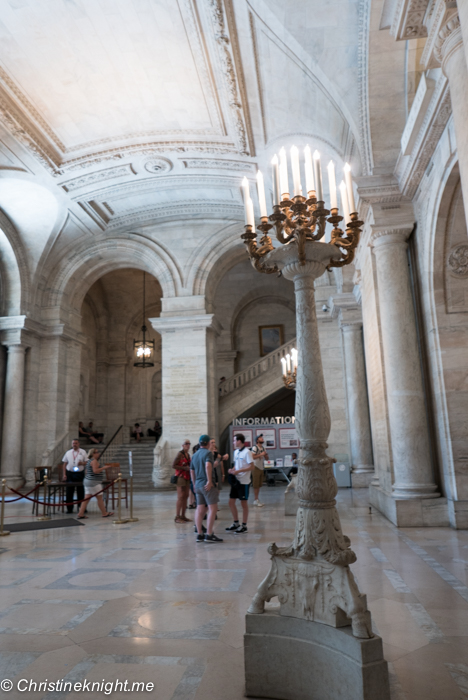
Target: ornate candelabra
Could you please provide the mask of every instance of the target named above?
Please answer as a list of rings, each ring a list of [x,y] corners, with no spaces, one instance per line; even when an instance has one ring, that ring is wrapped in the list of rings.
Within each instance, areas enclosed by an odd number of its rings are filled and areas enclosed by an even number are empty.
[[[284,383],[287,389],[296,389],[297,361],[297,350],[298,349],[294,348],[291,350],[291,354],[286,354],[285,358],[281,358],[283,378]]]
[[[349,264],[353,259],[363,224],[355,210],[353,190],[349,166],[345,168],[345,181],[340,186],[344,217],[339,214],[337,203],[334,164],[328,166],[331,206],[326,210],[323,196],[319,154],[314,154],[314,174],[309,151],[305,150],[306,198],[302,193],[297,149],[291,148],[291,162],[294,181],[294,196],[290,198],[285,151],[280,151],[280,160],[273,158],[273,172],[275,199],[272,215],[267,214],[262,173],[257,176],[261,221],[258,227],[261,237],[258,243],[248,183],[245,177],[243,183],[247,222],[243,238],[253,267],[261,273],[277,273],[294,282],[296,299],[297,329],[297,352],[292,363],[287,360],[284,381],[287,386],[296,385],[296,428],[300,441],[300,456],[296,490],[299,500],[294,541],[287,547],[269,546],[272,562],[270,571],[259,587],[248,613],[263,614],[265,602],[276,596],[280,599],[280,615],[317,621],[333,627],[352,626],[353,635],[360,638],[372,638],[370,614],[367,609],[366,597],[361,595],[349,567],[356,559],[348,538],[343,535],[335,500],[337,485],[333,472],[333,459],[326,454],[327,440],[330,430],[330,417],[324,382],[315,305],[314,280],[328,269]],[[323,242],[327,221],[333,226],[329,243]],[[268,232],[274,227],[279,245],[274,247]],[[345,232],[338,225],[345,219]]]

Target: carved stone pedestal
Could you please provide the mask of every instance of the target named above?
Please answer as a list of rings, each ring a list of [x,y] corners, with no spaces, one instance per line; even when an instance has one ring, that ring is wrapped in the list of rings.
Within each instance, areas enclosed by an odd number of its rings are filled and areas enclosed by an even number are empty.
[[[336,629],[330,626],[291,617],[284,617],[275,611],[269,611],[261,615],[246,615],[246,633],[244,638],[246,691],[248,697],[292,700],[390,700],[387,664],[383,659],[382,640],[376,636],[370,639],[359,639],[353,636],[350,627]]]

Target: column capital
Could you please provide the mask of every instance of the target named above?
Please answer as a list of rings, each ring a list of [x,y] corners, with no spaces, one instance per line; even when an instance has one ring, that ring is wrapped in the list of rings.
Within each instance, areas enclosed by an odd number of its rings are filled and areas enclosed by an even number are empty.
[[[446,73],[446,67],[448,62],[454,53],[463,47],[463,41],[459,16],[457,12],[445,18],[435,40],[434,49],[434,53],[441,65],[445,75]]]
[[[355,320],[348,319],[350,320],[342,320],[340,323],[341,330],[345,333],[360,332],[363,327],[363,319],[353,319]]]
[[[372,232],[369,245],[374,248],[382,248],[383,246],[396,245],[402,245],[406,247],[408,239],[414,227],[412,223],[411,225],[400,227],[391,227],[383,228],[379,226],[372,225]]]
[[[204,329],[211,330],[217,335],[221,332],[222,327],[213,314],[194,314],[181,316],[177,315],[170,317],[164,317],[150,318],[149,320],[155,330],[160,334],[191,330],[196,331]]]

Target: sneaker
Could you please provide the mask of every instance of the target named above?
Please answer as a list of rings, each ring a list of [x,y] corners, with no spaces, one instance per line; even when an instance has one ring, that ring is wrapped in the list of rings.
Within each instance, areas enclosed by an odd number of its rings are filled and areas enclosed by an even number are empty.
[[[248,530],[247,526],[243,525],[241,525],[235,530],[235,534],[239,534],[246,533]]]
[[[206,534],[204,540],[206,542],[223,542],[223,539],[219,538],[215,535],[214,534],[210,535]]]
[[[231,531],[233,532],[237,530],[240,526],[240,525],[234,523],[230,526],[225,528],[226,531]]]
[[[203,524],[202,527],[202,531],[204,535],[207,531],[205,526]],[[197,531],[197,527],[195,524],[194,527],[194,531],[195,533],[199,532]]]
[[[259,501],[258,500],[254,500],[253,504],[254,506],[258,506]]]
[[[258,507],[262,507],[265,505],[259,501],[257,501],[256,504]]]
[[[204,542],[205,540],[205,536],[202,534],[197,534],[196,541],[197,542]]]

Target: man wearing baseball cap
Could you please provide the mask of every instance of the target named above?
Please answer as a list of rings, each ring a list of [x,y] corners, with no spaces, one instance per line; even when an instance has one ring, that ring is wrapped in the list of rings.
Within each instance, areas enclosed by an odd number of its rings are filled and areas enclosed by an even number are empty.
[[[197,533],[196,542],[216,543],[224,541],[213,534],[213,529],[218,507],[219,492],[215,485],[213,479],[214,461],[213,454],[207,449],[211,437],[205,434],[199,437],[200,449],[193,455],[190,467],[190,472],[193,486],[197,501],[197,508],[195,518]],[[208,507],[207,526],[207,532],[203,536],[203,519],[206,513]]]

